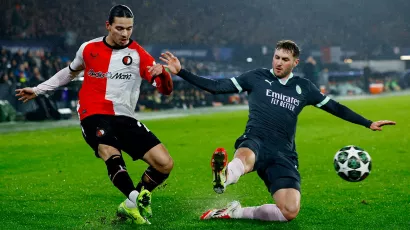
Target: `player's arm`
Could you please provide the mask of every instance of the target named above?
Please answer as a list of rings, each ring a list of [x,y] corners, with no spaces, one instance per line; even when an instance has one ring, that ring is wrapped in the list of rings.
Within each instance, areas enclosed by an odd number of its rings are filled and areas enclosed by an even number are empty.
[[[173,84],[171,76],[165,69],[163,65],[155,63],[155,59],[144,49],[141,46],[137,45],[137,50],[140,56],[140,64],[139,62],[140,76],[149,82],[156,87],[159,92],[164,95],[170,95],[173,90]]]
[[[20,98],[17,100],[21,100],[25,102],[35,98],[37,96],[45,93],[49,91],[53,91],[57,88],[61,86],[65,85],[75,78],[84,68],[83,60],[82,56],[82,52],[84,44],[82,45],[77,53],[75,58],[72,63],[68,66],[59,71],[48,80],[32,88],[28,87],[21,89],[16,89],[16,96]]]
[[[370,127],[373,122],[373,121],[367,119],[353,111],[347,107],[337,102],[332,99],[329,99],[328,102],[322,105],[320,104],[316,105],[316,106],[325,111],[333,115],[350,122],[356,124],[364,126],[368,128],[370,128]]]
[[[148,71],[152,77],[150,83],[155,86],[160,93],[165,95],[169,95],[172,93],[173,89],[173,82],[171,76],[165,69],[163,65],[159,64],[155,64],[154,66],[146,66],[148,67]]]
[[[342,119],[350,122],[356,124],[369,128],[373,130],[379,130],[380,132],[382,126],[387,125],[394,125],[395,122],[383,120],[384,121],[378,121],[374,122],[370,120],[363,117],[349,108],[326,96],[321,93],[317,87],[310,83],[310,89],[308,103],[314,105],[319,108],[329,113]]]
[[[171,73],[179,76],[188,82],[196,86],[213,94],[236,93],[242,91],[237,88],[241,88],[235,79],[227,79],[215,80],[202,77],[196,75],[185,69],[183,69],[177,57],[175,57],[171,52],[163,53],[160,59],[166,63],[165,67],[169,69]]]
[[[202,77],[196,75],[185,69],[180,69],[180,71],[176,74],[188,82],[202,89],[211,93],[212,94],[219,94],[236,93],[239,91],[238,90],[233,83],[231,79],[225,79],[215,80]]]

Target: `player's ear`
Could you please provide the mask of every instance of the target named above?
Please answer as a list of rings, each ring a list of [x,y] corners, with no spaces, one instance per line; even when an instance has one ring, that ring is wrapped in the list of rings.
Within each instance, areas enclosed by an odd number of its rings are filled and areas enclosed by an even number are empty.
[[[106,28],[109,32],[110,29],[110,25],[111,26],[108,21],[105,22],[106,26]]]
[[[299,63],[299,58],[296,58],[294,62],[294,64],[293,68],[295,68]]]

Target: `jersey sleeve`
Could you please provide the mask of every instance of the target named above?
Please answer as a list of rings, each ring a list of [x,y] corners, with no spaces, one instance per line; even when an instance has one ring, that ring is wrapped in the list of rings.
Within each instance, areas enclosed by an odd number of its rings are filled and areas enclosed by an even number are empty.
[[[139,65],[140,75],[141,77],[146,80],[152,84],[152,77],[148,70],[149,69],[148,66],[152,66],[156,64],[155,59],[146,51],[142,47],[138,45],[137,48],[138,53],[140,57],[140,67]]]
[[[83,57],[83,53],[84,49],[87,44],[88,43],[83,43],[78,50],[74,59],[70,64],[68,67],[71,72],[77,72],[81,71],[85,69],[85,65]]]
[[[307,104],[309,105],[313,105],[319,108],[329,102],[330,98],[327,96],[321,93],[321,91],[310,81],[308,81],[308,87],[309,89],[307,97]]]
[[[248,91],[252,90],[252,79],[253,71],[249,71],[242,74],[237,77],[234,77],[230,79],[234,85],[237,89],[239,93],[241,92]]]

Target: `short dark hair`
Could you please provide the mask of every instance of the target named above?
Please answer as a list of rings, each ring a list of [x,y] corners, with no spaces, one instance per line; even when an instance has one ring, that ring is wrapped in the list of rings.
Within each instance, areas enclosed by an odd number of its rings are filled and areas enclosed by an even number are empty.
[[[294,41],[288,40],[280,40],[276,45],[276,50],[282,49],[290,51],[293,55],[293,57],[298,58],[300,54],[300,50],[296,43]]]
[[[110,9],[108,21],[110,25],[114,22],[114,18],[117,17],[123,17],[130,18],[134,18],[134,16],[130,8],[124,5],[115,5]]]

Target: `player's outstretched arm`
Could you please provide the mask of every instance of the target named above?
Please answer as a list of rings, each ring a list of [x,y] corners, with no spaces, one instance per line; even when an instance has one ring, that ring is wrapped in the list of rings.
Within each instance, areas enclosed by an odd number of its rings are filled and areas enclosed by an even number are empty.
[[[327,102],[327,103],[320,107],[321,109],[349,122],[364,126],[374,131],[380,131],[382,130],[382,126],[389,125],[395,125],[396,123],[397,122],[387,120],[383,120],[374,122],[365,118],[362,116],[353,111],[347,107],[331,99]]]
[[[52,91],[59,87],[67,84],[68,83],[77,76],[80,71],[71,71],[68,66],[58,72],[53,76],[51,78],[35,87],[32,88],[28,87],[21,89],[16,89],[16,96],[20,98],[17,100],[22,100],[24,103],[30,100],[35,98],[37,96],[45,93],[48,91]]]
[[[215,80],[202,77],[196,75],[182,68],[181,64],[177,57],[175,57],[171,52],[161,53],[160,61],[161,60],[166,63],[165,68],[168,68],[171,73],[179,76],[190,83],[200,88],[213,94],[236,93],[239,91],[235,86],[230,79]]]
[[[152,84],[155,80],[156,86],[156,87],[160,93],[165,95],[169,95],[172,93],[173,89],[173,82],[170,74],[166,71],[164,66],[160,64],[156,64],[152,66],[148,66],[148,72],[153,76],[151,80]]]

